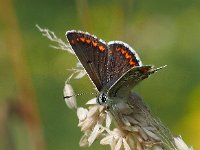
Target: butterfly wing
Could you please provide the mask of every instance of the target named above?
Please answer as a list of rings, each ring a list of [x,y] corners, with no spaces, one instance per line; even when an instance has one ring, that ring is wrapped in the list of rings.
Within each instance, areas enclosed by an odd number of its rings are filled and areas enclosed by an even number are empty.
[[[123,42],[119,41],[112,41],[108,43],[108,61],[107,80],[107,88],[109,89],[123,74],[132,68],[136,66],[142,66],[142,63],[138,55],[135,51],[134,49],[133,49],[127,44]]]
[[[95,85],[99,92],[100,91],[101,91],[103,87],[106,83],[106,71],[108,59],[108,51],[107,44],[102,40],[96,39],[98,38],[94,36],[87,33],[71,30],[73,31],[68,31],[66,34],[68,41],[70,44],[76,55],[85,69],[92,81]]]
[[[111,87],[108,93],[108,96],[111,97],[124,97],[128,95],[133,87],[137,85],[138,83],[144,79],[150,77],[148,76],[156,72],[164,67],[166,66],[164,66],[159,68],[153,69],[155,68],[151,65],[146,65],[148,66],[138,66],[133,68],[129,70],[114,83]]]

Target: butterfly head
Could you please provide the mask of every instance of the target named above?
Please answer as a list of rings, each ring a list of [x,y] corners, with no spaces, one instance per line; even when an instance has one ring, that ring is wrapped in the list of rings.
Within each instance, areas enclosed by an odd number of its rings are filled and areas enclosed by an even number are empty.
[[[106,93],[105,92],[101,92],[97,97],[97,103],[101,105],[106,105],[108,102],[108,97]]]

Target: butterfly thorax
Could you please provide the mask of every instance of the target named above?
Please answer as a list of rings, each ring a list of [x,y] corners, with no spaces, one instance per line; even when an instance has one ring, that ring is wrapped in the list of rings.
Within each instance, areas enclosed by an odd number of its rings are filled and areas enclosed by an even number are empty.
[[[101,93],[97,96],[97,100],[96,100],[99,105],[107,106],[105,107],[109,110],[111,109],[115,110],[116,109],[115,107],[120,103],[126,103],[127,101],[127,97],[122,97],[124,98],[120,97],[116,96],[118,97],[110,97],[107,91],[106,93],[105,91],[103,92],[99,92]]]

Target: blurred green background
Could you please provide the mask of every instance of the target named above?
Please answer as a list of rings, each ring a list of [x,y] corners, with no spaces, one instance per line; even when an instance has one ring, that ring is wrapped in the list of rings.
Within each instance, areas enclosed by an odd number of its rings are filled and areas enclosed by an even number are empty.
[[[53,43],[41,35],[41,34],[35,26],[36,23],[53,31],[66,42],[65,31],[73,29],[87,31],[107,41],[114,40],[121,40],[128,43],[136,49],[144,64],[153,64],[158,67],[164,65],[168,65],[168,67],[141,83],[135,90],[141,95],[152,110],[172,131],[176,135],[181,134],[188,145],[192,145],[196,149],[200,149],[200,50],[200,1],[196,0],[170,0],[166,1],[154,0],[149,1],[143,0],[101,0],[97,1],[93,0],[51,0],[47,1],[31,0],[0,0],[0,149],[4,150],[40,150],[87,149],[89,148],[80,148],[78,144],[82,134],[77,126],[78,121],[75,112],[68,109],[62,97],[64,83],[70,74],[66,69],[70,69],[74,67],[77,61],[75,57],[66,52],[53,49],[48,46]],[[73,80],[72,84],[76,93],[87,92],[92,91],[92,85],[86,76],[80,80]],[[79,106],[83,104],[93,96],[86,95],[77,97]],[[99,146],[99,141],[96,141],[89,149],[109,149],[109,147]]]

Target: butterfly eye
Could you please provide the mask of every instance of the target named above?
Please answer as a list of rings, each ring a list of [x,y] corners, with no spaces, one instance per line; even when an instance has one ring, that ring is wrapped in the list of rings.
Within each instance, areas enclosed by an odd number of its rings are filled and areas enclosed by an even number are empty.
[[[104,94],[103,93],[101,99],[102,103],[105,103],[107,100],[107,96]]]
[[[101,94],[97,97],[97,102],[101,105],[105,103],[106,103],[107,99],[107,95],[103,93]]]

